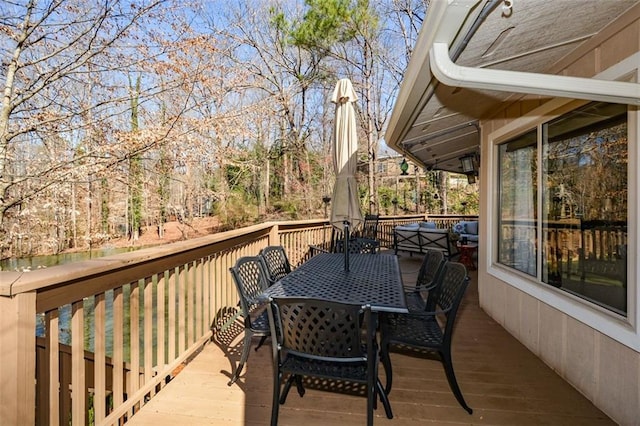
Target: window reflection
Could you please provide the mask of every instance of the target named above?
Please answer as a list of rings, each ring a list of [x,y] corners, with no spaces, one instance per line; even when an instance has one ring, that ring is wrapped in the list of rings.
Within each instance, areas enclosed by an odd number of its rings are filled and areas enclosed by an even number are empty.
[[[620,313],[626,313],[627,163],[627,116],[626,105],[591,103],[543,126],[542,161],[543,165],[542,186],[543,190],[542,207],[543,215],[542,250],[543,262],[542,281],[578,295]]]
[[[499,152],[500,176],[500,204],[498,261],[504,264],[533,276],[537,275],[536,248],[536,239],[537,199],[536,195],[537,179],[537,145],[536,132],[532,131],[516,138],[500,146]]]
[[[540,167],[538,171],[538,152],[537,131],[533,130],[499,146],[499,233],[498,262],[536,277],[542,282],[559,288],[623,315],[627,313],[627,163],[627,109],[625,105],[590,103],[542,126]],[[540,218],[538,218],[538,190],[541,195]]]

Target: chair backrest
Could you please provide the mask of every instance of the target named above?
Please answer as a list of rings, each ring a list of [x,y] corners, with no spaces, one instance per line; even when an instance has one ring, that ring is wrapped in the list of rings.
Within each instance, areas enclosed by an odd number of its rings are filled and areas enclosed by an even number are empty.
[[[235,265],[230,270],[238,291],[241,307],[245,318],[245,322],[248,321],[249,314],[259,303],[258,297],[269,287],[269,284],[266,269],[262,256],[246,256],[238,259]]]
[[[427,250],[421,265],[416,282],[416,290],[425,291],[431,291],[438,283],[438,279],[445,261],[445,258],[443,252],[435,250]]]
[[[263,257],[269,277],[270,284],[272,284],[286,276],[291,272],[291,266],[285,250],[283,246],[267,246],[261,250],[260,255]]]
[[[373,351],[372,345],[363,344],[362,325],[366,324],[373,329],[370,308],[363,306],[309,298],[274,298],[270,304],[270,322],[272,329],[272,335],[276,335],[277,343],[274,347],[275,357],[282,350],[300,357],[318,360],[344,362],[363,361],[367,360],[368,351]],[[373,342],[373,330],[367,333]]]
[[[341,230],[339,230],[334,227],[332,227],[331,239],[329,243],[329,246],[328,251],[332,253],[333,253],[337,252],[338,244],[342,244],[340,242],[344,240],[344,232]]]
[[[441,229],[419,228],[418,233],[421,247],[429,249],[442,251],[446,258],[450,259],[458,254],[458,249],[456,244],[451,241],[450,233],[446,230]]]
[[[379,242],[376,240],[360,237],[356,237],[354,238],[350,238],[348,242],[348,250],[350,254],[374,254],[378,253],[379,247]],[[341,241],[336,241],[336,253],[344,253],[344,240]]]
[[[373,239],[377,239],[379,219],[379,215],[371,214],[367,214],[364,218],[363,228],[361,234],[362,237]]]
[[[440,283],[429,295],[433,292],[435,298],[434,303],[446,317],[446,322],[444,335],[444,339],[450,343],[454,323],[457,312],[469,282],[467,274],[466,268],[463,264],[456,262],[446,262],[443,267],[443,270],[440,276]],[[427,305],[430,305],[428,300]]]

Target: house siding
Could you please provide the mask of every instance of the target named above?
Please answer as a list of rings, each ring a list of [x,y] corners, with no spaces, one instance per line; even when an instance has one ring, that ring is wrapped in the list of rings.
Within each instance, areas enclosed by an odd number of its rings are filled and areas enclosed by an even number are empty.
[[[498,278],[497,274],[489,274],[493,249],[489,246],[487,250],[480,248],[478,277],[480,305],[494,319],[615,421],[622,425],[640,425],[640,353],[544,302],[540,299],[509,284],[508,280]],[[636,4],[627,13],[552,67],[551,73],[582,77],[592,77],[640,51],[640,4]],[[546,101],[528,96],[526,100],[516,101],[496,112],[492,119],[481,121],[482,137],[481,153],[483,160],[481,175],[481,223],[480,230],[481,240],[493,241],[487,233],[491,226],[487,221],[493,221],[497,213],[492,205],[497,166],[492,164],[493,142],[487,136],[541,106]],[[629,145],[637,144],[636,133],[630,131]],[[640,291],[636,291],[636,301],[629,306],[640,305]],[[630,162],[638,161],[630,156]]]

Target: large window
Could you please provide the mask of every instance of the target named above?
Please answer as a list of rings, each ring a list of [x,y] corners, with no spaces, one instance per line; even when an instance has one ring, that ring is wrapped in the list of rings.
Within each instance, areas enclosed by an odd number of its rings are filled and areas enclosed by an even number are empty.
[[[500,202],[498,262],[535,277],[541,282],[559,288],[623,315],[627,312],[627,133],[627,109],[625,105],[598,103],[590,103],[499,146],[500,181],[499,186]]]
[[[537,229],[537,133],[532,131],[501,145],[499,149],[500,179],[500,203],[498,260],[504,264],[533,276],[537,275],[536,249]]]

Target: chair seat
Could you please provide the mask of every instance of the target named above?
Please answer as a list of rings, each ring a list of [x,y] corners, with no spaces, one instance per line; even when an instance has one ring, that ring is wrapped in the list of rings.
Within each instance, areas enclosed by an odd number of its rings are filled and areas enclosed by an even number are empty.
[[[270,334],[270,328],[268,316],[268,312],[265,308],[260,312],[255,314],[251,314],[251,323],[250,327],[254,334],[259,335],[259,333],[263,333]]]
[[[294,374],[318,377],[330,379],[336,379],[337,376],[342,380],[348,380],[357,382],[366,383],[367,379],[367,365],[366,361],[358,361],[346,363],[342,363],[338,365],[334,362],[329,362],[321,360],[312,360],[289,354],[283,362],[281,370]]]
[[[407,314],[394,317],[389,317],[388,322],[389,330],[391,335],[390,344],[398,343],[427,348],[432,347],[436,349],[442,346],[444,335],[440,325],[434,316],[416,315]]]

